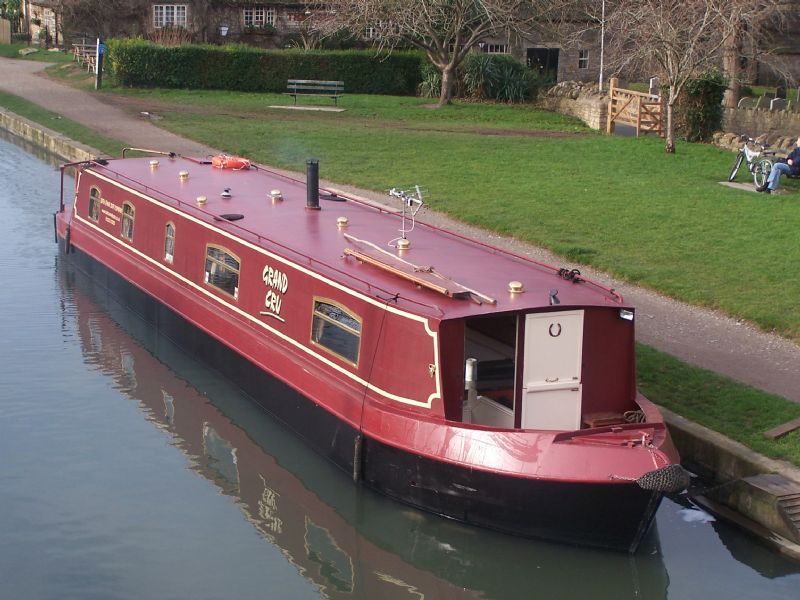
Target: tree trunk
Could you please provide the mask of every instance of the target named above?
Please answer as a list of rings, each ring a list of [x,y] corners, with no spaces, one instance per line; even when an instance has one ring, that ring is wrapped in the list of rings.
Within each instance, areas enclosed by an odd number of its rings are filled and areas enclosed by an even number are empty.
[[[723,106],[727,108],[736,108],[741,95],[741,88],[742,70],[741,66],[742,46],[742,39],[739,31],[737,30],[726,39],[723,51],[723,71],[728,83],[728,87],[724,93]]]
[[[665,152],[669,154],[674,154],[675,152],[674,134],[673,127],[673,101],[667,103],[666,110],[665,147]]]
[[[452,96],[452,89],[454,84],[454,80],[453,76],[454,70],[451,65],[447,65],[442,70],[442,81],[439,101],[437,106],[441,107],[450,103]]]

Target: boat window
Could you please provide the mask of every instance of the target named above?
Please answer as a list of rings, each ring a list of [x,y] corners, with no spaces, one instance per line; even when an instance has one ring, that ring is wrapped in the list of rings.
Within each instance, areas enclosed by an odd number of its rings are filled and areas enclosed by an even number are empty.
[[[123,205],[121,228],[121,236],[128,240],[132,241],[134,230],[134,216],[135,210],[133,205],[126,201]]]
[[[209,245],[207,248],[207,255],[205,263],[205,282],[238,299],[238,291],[240,263],[239,258],[223,248]]]
[[[322,299],[315,299],[314,304],[311,341],[354,365],[358,364],[361,330],[361,320],[346,309],[331,301]]]
[[[93,186],[90,190],[89,202],[88,215],[90,219],[96,222],[99,221],[101,192],[99,188]]]
[[[164,259],[168,263],[172,264],[174,256],[175,236],[175,227],[173,223],[167,223],[165,230]]]

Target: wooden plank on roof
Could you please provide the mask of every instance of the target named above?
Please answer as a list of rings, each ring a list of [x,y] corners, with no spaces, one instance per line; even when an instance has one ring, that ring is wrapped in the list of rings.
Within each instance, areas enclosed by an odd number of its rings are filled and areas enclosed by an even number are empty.
[[[416,265],[393,254],[368,241],[360,239],[348,234],[344,234],[345,238],[352,243],[361,246],[362,250],[345,249],[345,255],[353,256],[361,260],[363,256],[367,258],[364,262],[383,269],[407,280],[412,281],[423,287],[453,298],[464,299],[470,299],[479,304],[486,303],[493,305],[497,303],[496,299],[470,288],[437,271],[433,266],[422,266]],[[371,250],[379,252],[379,256],[367,253]],[[385,260],[390,260],[398,266],[394,266]],[[433,278],[440,280],[435,282],[430,279]]]
[[[443,286],[438,285],[412,273],[406,272],[392,266],[378,259],[358,251],[348,248],[343,251],[346,256],[351,256],[362,262],[369,264],[388,272],[422,287],[452,298],[469,298],[469,293],[465,291],[453,291]]]

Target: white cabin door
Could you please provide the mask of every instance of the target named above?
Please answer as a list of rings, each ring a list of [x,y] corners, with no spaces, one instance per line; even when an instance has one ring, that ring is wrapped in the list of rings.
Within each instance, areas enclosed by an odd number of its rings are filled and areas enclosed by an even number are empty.
[[[575,430],[580,428],[581,412],[581,370],[584,310],[526,314],[525,331],[521,427],[525,428],[555,430]]]

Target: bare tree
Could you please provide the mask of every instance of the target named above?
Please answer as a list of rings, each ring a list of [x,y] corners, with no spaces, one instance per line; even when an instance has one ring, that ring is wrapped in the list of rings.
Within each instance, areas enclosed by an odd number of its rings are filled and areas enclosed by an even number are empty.
[[[744,65],[748,62],[757,62],[770,67],[785,80],[792,80],[792,74],[782,55],[782,49],[776,41],[776,36],[785,30],[787,19],[798,12],[797,0],[730,0],[724,15],[726,22],[726,34],[723,50],[723,71],[728,82],[723,103],[726,107],[736,107],[741,94],[741,84],[747,77]]]
[[[318,2],[309,0],[304,2],[302,7],[297,11],[294,18],[297,26],[297,37],[300,45],[306,50],[312,50],[320,46],[325,39],[337,33],[341,26],[337,24],[335,17],[336,13],[331,8],[329,2]]]
[[[433,65],[441,72],[442,80],[438,106],[443,106],[451,101],[456,70],[471,49],[481,40],[494,34],[508,34],[528,26],[557,6],[569,3],[556,0],[331,0],[328,4],[335,12],[337,24],[374,40],[382,47],[391,48],[401,44],[411,45],[424,51]]]
[[[617,72],[647,73],[657,75],[666,89],[665,151],[671,153],[675,152],[673,109],[688,81],[704,72],[716,69],[719,64],[728,26],[725,9],[731,0],[608,0],[606,4],[606,46],[610,58],[608,67]]]
[[[140,14],[146,14],[146,7],[143,0],[57,0],[56,10],[60,15],[65,37],[69,38],[78,32],[105,37],[122,34],[130,34],[124,27],[128,22],[138,18]]]

